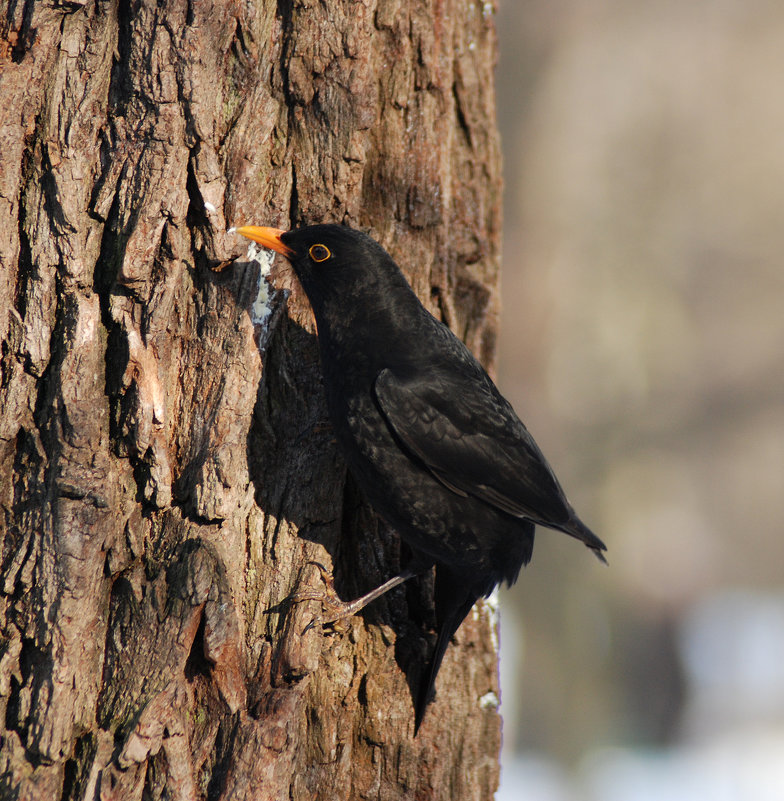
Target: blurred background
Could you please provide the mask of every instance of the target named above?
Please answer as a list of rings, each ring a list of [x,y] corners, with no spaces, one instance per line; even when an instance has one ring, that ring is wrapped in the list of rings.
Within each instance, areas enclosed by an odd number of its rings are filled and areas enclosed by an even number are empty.
[[[502,598],[503,774],[497,801],[781,801],[784,797],[784,4],[779,0],[500,0],[498,105],[505,160],[505,228],[499,382],[550,460],[582,518],[608,543],[608,569],[563,535],[540,531],[532,565]]]

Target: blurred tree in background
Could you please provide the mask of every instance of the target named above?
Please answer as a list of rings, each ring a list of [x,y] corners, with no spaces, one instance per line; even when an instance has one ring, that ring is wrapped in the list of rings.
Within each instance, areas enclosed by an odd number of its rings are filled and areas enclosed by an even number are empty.
[[[524,572],[519,587],[504,596],[503,641],[515,619],[521,624],[523,671],[506,684],[505,739],[572,760],[603,744],[648,745],[682,742],[687,733],[712,729],[694,721],[696,691],[684,641],[705,602],[735,589],[763,596],[781,591],[784,560],[784,225],[784,112],[779,78],[784,67],[784,9],[771,1],[699,3],[561,0],[502,4],[500,22],[499,117],[505,152],[506,198],[502,309],[501,384],[547,452],[585,520],[608,542],[610,571],[591,571],[558,538],[539,537],[534,569]],[[764,638],[771,644],[758,658],[776,662],[777,627]],[[738,630],[727,624],[726,655],[737,653]],[[766,695],[784,725],[784,706],[771,688]],[[521,709],[515,725],[511,698],[517,695]],[[734,688],[738,705],[749,703],[746,695]]]

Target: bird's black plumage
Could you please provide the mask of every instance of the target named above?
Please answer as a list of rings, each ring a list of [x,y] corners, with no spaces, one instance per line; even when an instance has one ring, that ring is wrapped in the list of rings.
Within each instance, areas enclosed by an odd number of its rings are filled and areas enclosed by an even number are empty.
[[[448,642],[477,599],[488,594],[501,580],[511,584],[532,555],[535,524],[555,528],[581,540],[603,560],[604,544],[579,520],[535,441],[468,348],[422,306],[392,258],[372,238],[343,225],[312,225],[287,232],[247,227],[238,232],[286,254],[313,307],[318,329],[322,367],[330,417],[350,470],[376,511],[399,533],[424,565],[436,565],[435,594],[438,637],[416,706],[415,730],[420,726]]]

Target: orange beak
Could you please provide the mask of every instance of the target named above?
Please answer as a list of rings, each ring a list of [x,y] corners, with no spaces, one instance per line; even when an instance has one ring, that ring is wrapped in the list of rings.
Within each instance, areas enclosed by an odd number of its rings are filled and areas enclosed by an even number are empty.
[[[286,256],[291,256],[295,252],[281,241],[281,235],[287,232],[282,230],[269,227],[244,226],[236,229],[236,233],[241,235],[266,247],[276,251]]]

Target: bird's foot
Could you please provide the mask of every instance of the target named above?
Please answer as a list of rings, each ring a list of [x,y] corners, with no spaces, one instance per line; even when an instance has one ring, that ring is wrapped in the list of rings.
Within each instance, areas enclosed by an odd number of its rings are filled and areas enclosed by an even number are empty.
[[[324,590],[310,589],[295,593],[290,599],[293,603],[309,601],[320,601],[322,606],[322,615],[310,621],[305,630],[306,632],[319,622],[323,625],[335,625],[349,617],[354,613],[350,608],[352,604],[342,601],[335,590],[334,579],[329,570],[322,564],[318,562],[311,562],[318,570],[324,585]]]
[[[312,562],[318,569],[325,587],[324,591],[307,590],[294,594],[291,598],[291,602],[314,601],[320,601],[322,605],[322,615],[309,623],[305,631],[313,627],[317,621],[324,625],[330,625],[337,628],[341,622],[361,611],[367,604],[384,594],[389,590],[403,583],[416,574],[407,571],[389,580],[370,592],[350,602],[346,602],[339,598],[334,586],[334,578],[324,565],[318,562]]]

